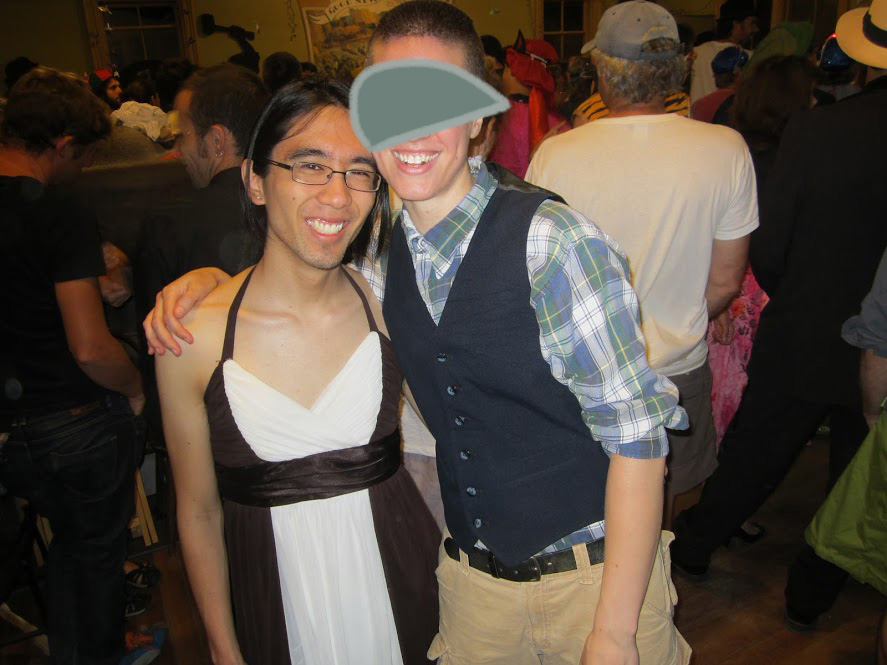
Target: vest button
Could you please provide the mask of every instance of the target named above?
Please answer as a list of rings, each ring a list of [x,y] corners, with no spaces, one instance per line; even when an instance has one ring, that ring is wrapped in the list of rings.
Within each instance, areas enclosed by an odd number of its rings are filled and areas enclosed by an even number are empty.
[[[466,419],[462,416],[456,416],[454,420],[455,425],[460,427],[464,424],[465,420]]]
[[[483,524],[483,523],[482,519],[476,518],[473,523],[476,529],[477,528],[481,528]]]
[[[471,451],[466,449],[460,452],[460,458],[463,460],[467,460],[469,459],[471,455]]]
[[[470,487],[466,488],[466,493],[470,496],[476,496],[477,493],[477,489],[473,487]]]
[[[455,385],[451,385],[446,388],[448,395],[453,396],[454,396],[461,390],[459,386]]]
[[[445,363],[448,359],[448,355],[442,352],[437,354],[436,358],[438,362]]]

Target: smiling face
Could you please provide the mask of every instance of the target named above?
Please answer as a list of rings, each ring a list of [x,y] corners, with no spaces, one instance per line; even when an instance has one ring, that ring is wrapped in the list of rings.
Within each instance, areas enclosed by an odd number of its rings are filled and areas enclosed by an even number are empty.
[[[345,252],[360,230],[375,202],[376,192],[355,191],[347,187],[342,173],[335,173],[327,183],[322,185],[307,185],[293,181],[291,171],[270,164],[265,178],[250,172],[250,197],[254,204],[265,205],[268,220],[266,252],[284,250],[290,252],[305,265],[322,270],[330,270],[340,265]],[[290,165],[296,162],[308,162],[329,167],[337,171],[357,170],[376,171],[372,156],[361,144],[353,132],[347,109],[326,106],[306,122],[303,117],[295,121],[284,139],[275,146],[270,156],[271,160]]]
[[[482,123],[480,119],[470,123],[458,126],[374,153],[379,169],[389,184],[404,202],[414,221],[420,208],[436,224],[461,201],[471,188],[472,181],[467,164],[469,140],[478,134]],[[433,37],[403,37],[373,43],[371,58],[373,64],[405,58],[424,58],[442,61],[466,68],[465,49],[459,45],[445,42]]]

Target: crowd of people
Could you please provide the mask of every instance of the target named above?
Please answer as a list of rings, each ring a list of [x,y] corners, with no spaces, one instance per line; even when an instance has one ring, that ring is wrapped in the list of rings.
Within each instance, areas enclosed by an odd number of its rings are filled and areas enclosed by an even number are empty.
[[[853,551],[829,539],[851,484],[877,485],[853,455],[884,456],[887,424],[878,422],[887,387],[884,290],[887,230],[876,221],[887,202],[875,169],[887,146],[887,0],[841,16],[835,34],[813,52],[812,25],[781,22],[751,51],[759,27],[752,2],[726,0],[714,33],[693,40],[664,7],[646,0],[626,0],[607,9],[583,54],[563,63],[550,43],[517,35],[511,47],[476,32],[469,16],[445,1],[407,0],[381,16],[367,47],[367,68],[415,57],[461,68],[510,100],[509,109],[376,150],[360,142],[347,83],[316,75],[286,51],[267,56],[260,73],[232,61],[199,69],[182,59],[77,77],[19,57],[8,64],[0,135],[0,305],[0,494],[26,499],[53,527],[46,588],[48,633],[53,662],[66,665],[148,663],[158,650],[125,653],[124,616],[145,609],[147,571],[125,561],[134,477],[147,439],[167,452],[175,483],[175,514],[184,562],[214,663],[253,664],[689,663],[692,649],[675,627],[672,570],[694,581],[705,577],[714,551],[735,536],[754,543],[767,533],[752,517],[823,423],[830,429],[829,497],[788,572],[783,620],[792,631],[812,632],[850,573],[887,594],[887,561],[873,551],[877,524]],[[69,187],[89,165],[180,163],[192,187],[141,212],[134,247],[127,254],[100,236],[94,211]],[[142,341],[122,346],[106,314],[130,306],[145,321]],[[414,113],[439,120],[437,90],[411,82]],[[878,660],[887,664],[887,637],[882,626]],[[859,493],[876,504],[884,489]]]

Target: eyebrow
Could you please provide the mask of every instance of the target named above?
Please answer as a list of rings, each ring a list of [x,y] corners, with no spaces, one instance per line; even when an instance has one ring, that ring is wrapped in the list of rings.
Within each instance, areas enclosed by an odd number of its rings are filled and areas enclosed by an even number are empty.
[[[296,161],[308,157],[314,157],[327,159],[331,159],[328,153],[320,149],[312,148],[303,148],[294,150],[287,154],[286,159]],[[376,162],[372,157],[360,156],[353,156],[346,162],[352,164],[361,164],[376,169]]]

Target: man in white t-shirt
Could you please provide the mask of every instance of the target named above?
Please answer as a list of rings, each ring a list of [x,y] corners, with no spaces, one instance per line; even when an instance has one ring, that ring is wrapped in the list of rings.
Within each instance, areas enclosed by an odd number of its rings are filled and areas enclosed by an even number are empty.
[[[710,397],[711,381],[705,336],[710,318],[722,311],[738,291],[746,269],[749,233],[759,225],[754,169],[743,139],[733,130],[665,113],[664,98],[679,86],[686,71],[674,19],[665,9],[651,2],[636,0],[614,6],[603,17],[591,51],[599,74],[600,92],[611,113],[608,117],[548,140],[540,146],[527,172],[527,181],[554,191],[612,236],[627,254],[633,286],[638,296],[649,365],[677,384],[690,419],[689,433],[670,433],[668,498],[691,489],[705,480],[717,466]]]
[[[737,45],[745,49],[749,48],[755,35],[759,32],[754,4],[751,0],[728,0],[721,5],[716,27],[716,39],[699,45],[694,48],[694,57],[691,71],[690,104],[713,92],[717,89],[711,66],[712,60],[720,51],[731,46]],[[747,51],[750,57],[751,52]]]

